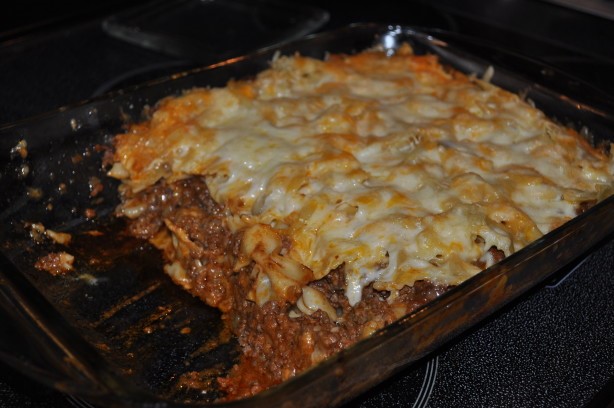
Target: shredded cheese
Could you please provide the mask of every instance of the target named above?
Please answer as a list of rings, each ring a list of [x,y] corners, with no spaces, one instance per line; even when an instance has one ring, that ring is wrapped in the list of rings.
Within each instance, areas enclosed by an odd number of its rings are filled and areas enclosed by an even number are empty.
[[[346,295],[352,306],[360,301],[363,288],[372,283],[376,289],[390,291],[392,300],[403,286],[425,279],[438,284],[456,285],[494,263],[490,247],[509,255],[575,216],[581,203],[602,198],[602,191],[613,191],[614,160],[587,145],[576,132],[558,125],[521,98],[482,80],[443,68],[434,55],[414,55],[407,45],[393,55],[371,50],[355,55],[332,55],[325,61],[299,56],[277,56],[271,67],[250,81],[232,81],[225,88],[195,89],[160,103],[151,119],[115,139],[115,164],[109,174],[122,180],[125,188],[137,193],[163,179],[171,181],[195,175],[204,176],[214,199],[226,208],[228,227],[234,232],[245,231],[239,265],[254,261],[259,275],[253,297],[261,303],[274,298],[288,299],[288,287],[302,287],[344,264],[346,275]],[[329,314],[334,313],[308,289],[297,303],[303,312],[312,313],[308,298]],[[135,208],[125,208],[125,216],[136,217]],[[171,274],[180,274],[172,264],[167,268]],[[282,236],[291,244],[282,250]]]

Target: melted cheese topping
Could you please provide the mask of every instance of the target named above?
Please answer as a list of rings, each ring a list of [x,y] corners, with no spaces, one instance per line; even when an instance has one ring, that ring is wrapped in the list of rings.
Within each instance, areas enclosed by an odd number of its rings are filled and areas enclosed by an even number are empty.
[[[162,101],[149,121],[135,126],[115,139],[115,164],[109,174],[122,180],[126,191],[138,192],[163,179],[171,181],[194,175],[204,176],[214,199],[226,207],[230,230],[245,232],[238,267],[254,261],[259,275],[253,297],[260,304],[274,298],[288,298],[288,288],[304,288],[308,281],[321,278],[343,264],[347,282],[346,295],[353,306],[360,300],[363,287],[372,283],[377,290],[389,290],[393,300],[399,289],[420,279],[448,285],[458,284],[495,262],[488,250],[493,247],[509,255],[575,216],[582,203],[600,199],[613,190],[614,160],[591,148],[576,132],[557,125],[519,97],[484,81],[442,68],[435,56],[417,56],[405,45],[393,57],[374,50],[354,55],[332,55],[325,61],[298,56],[278,58],[252,81],[232,81],[224,88],[190,90],[183,95]],[[313,309],[308,300],[315,297],[307,290],[298,303],[305,312]],[[134,218],[139,210],[125,205],[125,214]]]

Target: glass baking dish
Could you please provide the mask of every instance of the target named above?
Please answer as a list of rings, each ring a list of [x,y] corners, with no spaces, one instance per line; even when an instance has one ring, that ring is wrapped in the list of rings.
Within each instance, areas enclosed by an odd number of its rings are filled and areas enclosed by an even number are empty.
[[[614,197],[610,197],[569,222],[431,302],[348,349],[280,385],[245,400],[217,404],[216,377],[229,370],[239,355],[238,345],[223,328],[219,314],[175,285],[163,274],[161,256],[147,244],[122,234],[123,223],[112,215],[117,203],[116,182],[106,177],[101,163],[109,140],[127,123],[140,120],[159,99],[196,86],[222,86],[231,78],[246,78],[266,68],[274,53],[299,53],[323,59],[327,53],[352,53],[377,45],[392,51],[404,42],[409,42],[417,53],[434,53],[445,63],[467,73],[483,75],[494,66],[492,82],[525,96],[556,120],[578,128],[596,145],[613,142],[614,118],[586,102],[593,96],[603,101],[602,94],[585,85],[581,101],[568,92],[578,81],[555,70],[548,70],[548,88],[540,84],[540,63],[498,50],[496,62],[488,59],[493,50],[476,41],[444,32],[434,33],[447,41],[409,27],[361,24],[311,36],[279,47],[254,53],[112,93],[0,128],[0,191],[5,192],[0,199],[0,307],[13,318],[10,336],[19,339],[19,347],[10,348],[0,343],[0,358],[36,380],[103,406],[158,407],[208,406],[247,407],[314,407],[339,405],[424,357],[574,261],[614,232]],[[34,269],[34,263],[40,256],[63,249],[75,256],[75,271],[60,277]],[[41,227],[73,235],[68,248],[41,237]]]
[[[103,21],[102,26],[107,33],[114,37],[152,50],[203,64],[217,61],[241,55],[249,51],[287,42],[313,32],[327,22],[329,18],[328,12],[319,8],[295,3],[271,0],[154,0],[139,7],[111,16]]]

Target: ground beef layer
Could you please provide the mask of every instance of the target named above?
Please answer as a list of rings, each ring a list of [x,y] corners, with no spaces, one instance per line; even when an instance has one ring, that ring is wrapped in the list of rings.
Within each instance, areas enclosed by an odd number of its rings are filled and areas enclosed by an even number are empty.
[[[300,312],[295,305],[287,302],[269,301],[260,306],[248,299],[255,278],[251,264],[237,271],[233,270],[242,234],[231,234],[224,224],[225,209],[212,199],[203,178],[193,177],[172,183],[161,182],[150,188],[134,195],[122,197],[123,203],[118,211],[119,215],[133,214],[130,209],[139,208],[138,214],[130,218],[129,233],[136,237],[148,240],[161,249],[168,263],[180,264],[186,276],[177,282],[210,305],[224,311],[224,319],[238,339],[242,349],[241,361],[231,371],[227,377],[218,379],[229,400],[250,396],[285,380],[336,353],[420,306],[432,300],[449,288],[418,280],[413,287],[405,287],[392,299],[390,293],[368,286],[364,289],[361,301],[352,308],[344,294],[345,278],[343,266],[332,271],[322,279],[309,283],[310,287],[321,292],[336,311],[337,319],[333,320],[321,310],[309,315]]]

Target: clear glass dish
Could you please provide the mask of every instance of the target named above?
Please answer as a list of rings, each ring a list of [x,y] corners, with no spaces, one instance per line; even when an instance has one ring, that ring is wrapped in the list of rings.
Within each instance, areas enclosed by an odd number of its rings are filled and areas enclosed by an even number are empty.
[[[199,63],[209,63],[241,55],[254,50],[287,42],[315,31],[328,21],[329,16],[326,11],[315,7],[288,2],[272,0],[155,0],[140,7],[113,16],[103,21],[103,27],[110,35],[133,44]]]
[[[117,203],[116,183],[106,177],[101,165],[105,145],[127,122],[137,121],[157,100],[196,86],[222,86],[231,78],[247,77],[267,67],[275,52],[301,54],[322,58],[328,53],[353,53],[378,44],[392,51],[403,42],[409,42],[417,53],[436,53],[443,62],[465,72],[483,75],[490,65],[494,67],[493,83],[526,96],[554,119],[585,129],[594,143],[613,142],[614,118],[586,102],[592,96],[603,98],[597,90],[584,86],[581,102],[568,92],[575,79],[556,71],[548,71],[548,88],[540,84],[541,63],[498,50],[496,62],[488,59],[493,50],[470,39],[440,32],[445,41],[410,27],[362,24],[312,36],[280,46],[126,89],[0,128],[0,223],[0,307],[15,319],[11,329],[23,344],[17,351],[0,344],[0,359],[39,381],[102,406],[157,407],[211,406],[244,407],[307,407],[336,406],[354,397],[425,356],[543,281],[614,233],[614,197],[610,197],[554,231],[389,326],[287,382],[248,399],[221,404],[213,402],[218,394],[214,379],[233,366],[239,351],[236,342],[224,332],[218,313],[173,284],[162,272],[160,255],[149,246],[122,234],[122,223],[111,215]],[[75,256],[76,272],[57,277],[33,268],[39,256],[64,248],[49,241],[33,239],[33,222],[74,236],[68,251]],[[197,370],[202,391],[189,388],[180,378]],[[99,179],[105,188],[96,189]]]

